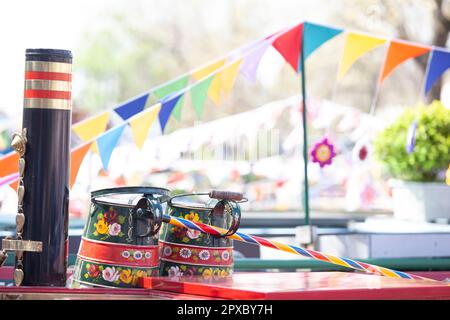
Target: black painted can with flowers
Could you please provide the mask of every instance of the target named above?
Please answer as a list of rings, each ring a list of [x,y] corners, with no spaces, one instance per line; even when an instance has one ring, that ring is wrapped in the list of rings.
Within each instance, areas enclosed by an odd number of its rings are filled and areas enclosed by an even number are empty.
[[[188,278],[196,275],[207,280],[227,277],[232,275],[233,269],[233,241],[223,236],[219,237],[193,230],[168,224],[164,224],[161,228],[160,235],[160,276],[168,276],[173,279]],[[220,199],[208,197],[210,194],[188,194],[172,197],[168,202],[166,209],[168,215],[223,228],[228,230],[227,234],[232,234],[237,230],[240,220],[240,208],[238,202],[225,199]]]
[[[142,277],[159,275],[159,252],[158,237],[151,228],[155,226],[150,222],[153,217],[146,215],[148,211],[138,210],[140,208],[151,208],[151,212],[157,212],[161,215],[163,211],[162,199],[169,196],[169,190],[161,188],[147,187],[124,187],[98,190],[91,193],[91,202],[90,213],[83,234],[78,253],[72,278],[72,287],[94,286],[105,287],[118,287],[129,288],[138,286],[138,279]]]

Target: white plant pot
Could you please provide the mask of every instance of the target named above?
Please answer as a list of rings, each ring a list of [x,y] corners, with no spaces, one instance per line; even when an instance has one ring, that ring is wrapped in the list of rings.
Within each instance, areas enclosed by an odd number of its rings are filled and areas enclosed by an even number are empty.
[[[438,219],[450,219],[450,187],[443,182],[415,182],[396,180],[392,180],[390,184],[392,188],[394,218],[402,220],[432,222]]]

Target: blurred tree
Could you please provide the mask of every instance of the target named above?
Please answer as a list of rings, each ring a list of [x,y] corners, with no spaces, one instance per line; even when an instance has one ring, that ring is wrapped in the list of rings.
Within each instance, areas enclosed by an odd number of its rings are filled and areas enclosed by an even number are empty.
[[[389,0],[349,0],[344,2],[344,6],[354,10],[346,10],[343,19],[348,24],[356,25],[364,30],[370,31],[375,33],[386,34],[396,38],[443,47],[447,47],[448,36],[450,29],[450,0],[399,0],[395,1]],[[414,60],[410,65],[414,64],[419,67],[411,66],[412,73],[420,72],[423,78],[425,74],[428,61],[428,54]],[[440,98],[442,83],[442,79],[439,79],[428,95],[426,100],[429,101]],[[406,79],[393,76],[396,82],[401,84]],[[412,78],[419,79],[420,85],[423,86],[423,79],[412,74]],[[396,98],[389,96],[388,101]],[[355,15],[355,11],[361,13]],[[416,88],[423,90],[421,86]]]
[[[244,1],[228,0],[193,0],[188,2],[168,1],[142,1],[136,0],[109,7],[94,25],[90,25],[74,63],[78,86],[74,88],[75,106],[91,111],[104,110],[219,57],[238,47],[303,19],[371,33],[375,35],[398,38],[441,46],[445,46],[449,28],[450,0],[351,0],[302,2],[293,0],[250,0]],[[307,60],[307,85],[309,96],[323,98],[368,111],[377,90],[377,80],[386,50],[380,47],[358,61],[341,82],[334,81],[340,59],[336,52],[341,52],[343,43],[341,35],[339,40],[330,41]],[[238,79],[232,94],[219,109],[207,101],[210,106],[205,108],[204,121],[253,108],[264,103],[299,93],[299,79],[286,64],[281,68],[276,59],[277,54],[271,52],[265,67],[261,66],[259,81],[254,84]],[[413,105],[420,99],[427,56],[405,63],[388,78],[379,94],[378,109],[392,105]],[[172,131],[175,127],[190,126],[195,122],[195,114],[188,98],[182,113],[182,122],[170,119],[167,129]],[[429,98],[437,97],[441,86],[436,84]]]

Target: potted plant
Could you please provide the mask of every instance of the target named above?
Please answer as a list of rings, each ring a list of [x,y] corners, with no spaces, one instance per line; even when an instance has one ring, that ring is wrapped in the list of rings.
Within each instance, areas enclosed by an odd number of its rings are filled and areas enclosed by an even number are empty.
[[[408,108],[391,124],[378,134],[374,142],[375,157],[383,164],[390,176],[395,179],[391,182],[393,202],[394,218],[418,221],[433,221],[444,218],[450,220],[450,187],[445,182],[445,171],[450,165],[450,109],[445,108],[440,101],[434,101],[429,105],[421,104],[413,108]]]

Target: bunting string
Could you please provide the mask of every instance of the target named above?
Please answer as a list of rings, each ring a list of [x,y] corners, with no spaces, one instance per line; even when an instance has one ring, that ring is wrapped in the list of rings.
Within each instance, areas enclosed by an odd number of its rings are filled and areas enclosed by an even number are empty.
[[[112,109],[124,122],[106,131],[110,118],[111,110],[92,116],[73,125],[73,131],[84,142],[72,151],[77,151],[74,168],[79,168],[80,162],[89,149],[99,154],[106,170],[113,150],[119,140],[126,125],[130,125],[136,146],[141,149],[151,125],[157,117],[163,134],[170,117],[181,120],[181,110],[184,103],[186,92],[190,91],[191,101],[197,117],[201,118],[207,96],[218,107],[224,98],[230,94],[239,73],[250,81],[254,81],[260,61],[269,47],[275,48],[286,61],[296,72],[300,72],[299,59],[303,50],[306,59],[325,43],[343,33],[346,35],[344,48],[339,66],[338,80],[344,77],[353,64],[367,53],[388,42],[384,63],[381,67],[375,95],[371,108],[373,112],[379,87],[390,74],[403,62],[430,53],[424,83],[424,93],[426,94],[450,66],[450,51],[445,48],[424,45],[401,40],[381,38],[366,34],[308,22],[303,22],[281,30],[271,35],[246,44],[214,60],[153,88],[120,104]],[[14,161],[14,152],[0,158],[0,178],[8,177],[0,181],[8,181],[17,170],[17,161]],[[151,107],[151,112],[145,107],[151,94],[159,100],[158,104]],[[191,78],[194,82],[189,84]],[[302,41],[304,46],[302,51]]]

